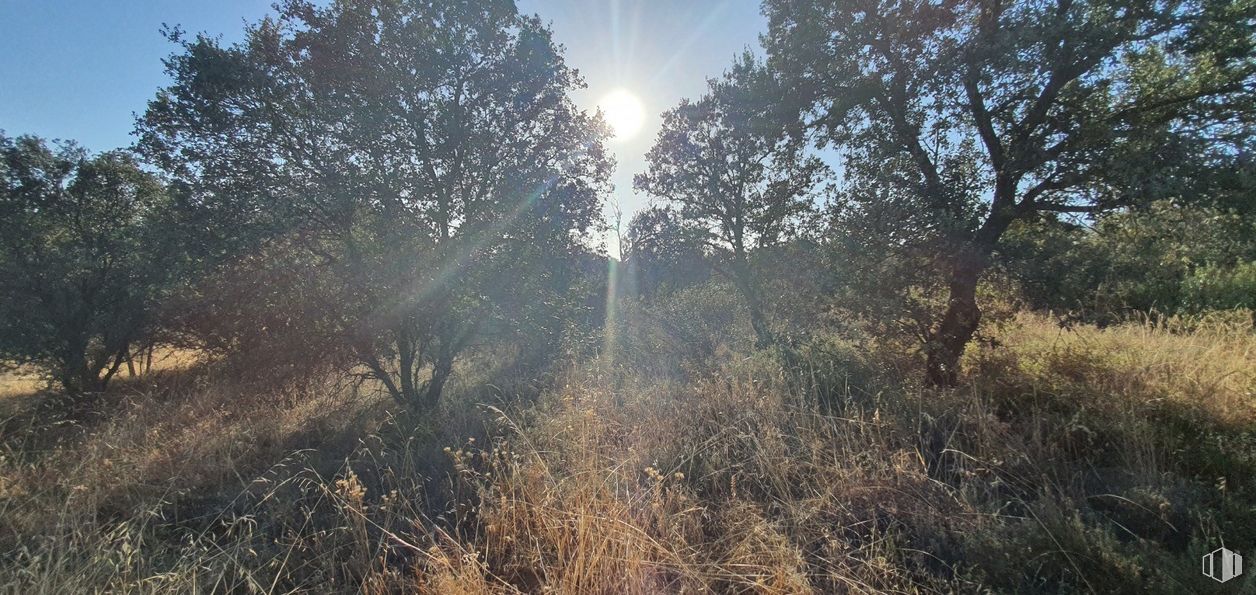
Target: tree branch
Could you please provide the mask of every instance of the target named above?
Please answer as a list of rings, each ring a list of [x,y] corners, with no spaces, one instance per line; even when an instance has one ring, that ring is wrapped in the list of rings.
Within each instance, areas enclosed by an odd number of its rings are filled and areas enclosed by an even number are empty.
[[[1092,214],[1098,211],[1099,207],[1095,205],[1069,205],[1047,204],[1034,204],[1032,207],[1033,210],[1048,212],[1065,213],[1069,213]]]

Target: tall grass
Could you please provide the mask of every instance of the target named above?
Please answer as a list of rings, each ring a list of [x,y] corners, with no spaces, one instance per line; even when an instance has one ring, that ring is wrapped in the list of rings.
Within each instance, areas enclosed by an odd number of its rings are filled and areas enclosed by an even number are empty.
[[[1216,585],[1198,573],[1199,556],[1223,543],[1239,549],[1256,541],[1256,382],[1250,321],[1206,320],[1063,328],[1040,316],[1021,315],[968,355],[966,385],[953,391],[931,392],[912,385],[904,354],[858,339],[819,338],[786,357],[721,351],[702,373],[679,375],[608,356],[569,366],[535,402],[495,398],[500,381],[467,381],[438,415],[421,420],[390,416],[381,398],[324,383],[282,400],[241,393],[216,372],[197,371],[126,385],[90,416],[18,416],[6,422],[0,453],[0,580],[13,592],[337,591],[462,593],[853,592],[1233,592],[1246,584]]]

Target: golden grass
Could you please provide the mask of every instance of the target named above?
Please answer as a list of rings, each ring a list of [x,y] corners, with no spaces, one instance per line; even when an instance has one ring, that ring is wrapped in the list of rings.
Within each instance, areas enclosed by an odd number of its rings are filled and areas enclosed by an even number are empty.
[[[1158,323],[1129,324],[1101,329],[1086,325],[1063,328],[1041,315],[1022,314],[1016,319],[1016,331],[1003,337],[1004,350],[994,356],[1015,358],[1023,374],[1038,387],[1058,387],[1071,384],[1075,389],[1111,396],[1120,401],[1136,400],[1145,404],[1162,400],[1205,408],[1209,414],[1220,420],[1245,424],[1256,422],[1256,342],[1253,338],[1252,320],[1245,311],[1233,314],[1217,313],[1201,320],[1189,321],[1171,319]]]
[[[149,388],[119,386],[120,398],[88,419],[67,419],[50,442],[42,419],[7,428],[0,460],[0,520],[0,579],[7,589],[26,592],[340,591],[457,593],[894,592],[1202,591],[1196,556],[1217,543],[1256,543],[1256,447],[1248,438],[1254,426],[1256,336],[1241,321],[1062,329],[1046,318],[1023,314],[997,333],[998,346],[976,348],[968,355],[969,383],[959,390],[935,394],[899,384],[853,385],[896,373],[902,354],[850,351],[836,364],[830,348],[810,350],[800,369],[787,369],[769,355],[725,356],[724,363],[694,378],[652,376],[597,362],[570,368],[536,404],[475,405],[474,392],[451,396],[447,409],[431,419],[392,418],[379,397],[353,399],[340,384],[321,384],[289,398],[243,393],[212,372],[171,373]]]
[[[638,390],[614,391],[599,386],[600,371],[591,369],[566,379],[569,390],[542,403],[530,427],[516,430],[512,441],[485,452],[461,449],[451,453],[461,478],[479,497],[481,534],[437,560],[431,590],[475,572],[477,583],[504,582],[566,593],[613,592],[642,593],[726,590],[780,593],[811,591],[817,583],[871,593],[901,581],[888,567],[858,554],[888,547],[888,542],[875,540],[860,548],[844,548],[839,537],[842,528],[860,526],[859,513],[876,506],[877,494],[927,486],[918,461],[902,455],[880,463],[843,456],[842,447],[860,444],[864,449],[881,440],[879,423],[850,423],[799,411],[784,402],[777,383],[732,375],[689,386],[672,386],[661,380],[643,383]],[[808,532],[825,550],[805,553],[797,539]],[[459,565],[468,549],[484,561],[476,566]],[[767,494],[792,495],[790,502],[764,502]]]
[[[10,398],[36,392],[42,387],[42,383],[38,375],[29,372],[21,371],[14,371],[6,373],[0,373],[0,399]]]
[[[12,369],[0,368],[0,418],[17,414],[35,401],[41,392],[47,389],[47,380],[34,369],[25,366]],[[137,356],[133,374],[124,366],[117,375],[117,379],[122,380],[156,373],[186,370],[202,363],[203,355],[193,350],[168,347],[155,348],[149,362],[147,355]]]

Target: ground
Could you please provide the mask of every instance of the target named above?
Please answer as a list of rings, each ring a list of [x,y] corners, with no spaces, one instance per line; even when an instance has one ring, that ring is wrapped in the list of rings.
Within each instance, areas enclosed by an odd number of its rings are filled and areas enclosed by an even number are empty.
[[[28,380],[6,382],[0,456],[0,583],[17,592],[353,591],[498,592],[992,592],[1237,592],[1250,587],[1243,576],[1222,586],[1199,574],[1199,557],[1224,543],[1243,553],[1256,539],[1256,338],[1243,315],[1107,327],[1061,326],[1041,315],[1023,314],[987,332],[991,339],[969,350],[963,387],[943,392],[919,388],[919,358],[896,344],[856,337],[816,337],[790,354],[721,350],[697,367],[681,371],[608,348],[594,359],[567,364],[536,394],[484,361],[465,362],[440,411],[420,416],[397,411],[387,397],[333,375],[283,389],[259,387],[220,362],[174,365],[116,383],[107,394],[74,404],[34,390]]]

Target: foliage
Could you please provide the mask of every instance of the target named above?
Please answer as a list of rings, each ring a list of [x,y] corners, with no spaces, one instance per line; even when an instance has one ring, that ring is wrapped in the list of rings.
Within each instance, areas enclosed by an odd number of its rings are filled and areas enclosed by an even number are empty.
[[[696,229],[713,255],[712,265],[731,278],[747,305],[760,346],[774,342],[766,317],[758,280],[751,269],[750,250],[774,245],[793,236],[800,221],[810,210],[811,193],[826,171],[817,157],[805,155],[797,135],[788,135],[774,101],[783,91],[778,82],[747,52],[722,79],[708,81],[708,93],[696,101],[683,100],[679,106],[665,113],[657,142],[646,155],[647,171],[635,177],[633,186],[676,206],[681,223]]]
[[[662,206],[653,206],[639,211],[631,220],[621,251],[625,269],[639,292],[645,296],[670,293],[708,280],[712,272],[702,232],[686,226],[680,215],[674,209]]]
[[[1080,226],[1049,218],[1012,227],[1000,253],[1006,270],[1021,282],[1033,307],[1071,313],[1075,317],[1100,321],[1112,321],[1127,317],[1132,313],[1169,313],[1241,307],[1248,305],[1241,293],[1244,264],[1256,257],[1256,235],[1251,218],[1234,211],[1207,206],[1179,207],[1163,200],[1145,208],[1109,214],[1097,220],[1093,226]]]
[[[1159,197],[1186,198],[1182,163],[1229,172],[1249,141],[1254,73],[1252,4],[1233,0],[1180,0],[1151,4],[1114,1],[908,3],[771,0],[764,4],[770,27],[765,39],[771,63],[787,81],[801,114],[822,141],[840,148],[854,180],[874,182],[854,191],[906,207],[904,236],[937,237],[945,242],[939,274],[947,285],[947,310],[928,330],[929,380],[936,385],[955,384],[959,357],[980,323],[976,286],[1010,224],[1042,212],[1094,212]]]
[[[159,93],[138,125],[147,156],[191,187],[220,225],[259,230],[315,257],[329,276],[306,307],[332,306],[318,327],[328,329],[402,405],[422,408],[434,405],[457,357],[484,334],[518,327],[541,332],[560,318],[574,263],[596,223],[611,164],[600,143],[607,133],[601,123],[574,107],[567,93],[582,84],[538,19],[519,15],[511,2],[337,2],[324,9],[300,0],[281,4],[279,14],[247,28],[245,41],[228,47],[205,35],[186,40],[177,29],[170,34],[183,50],[166,61],[173,84]]]
[[[1256,311],[1256,261],[1249,261],[1230,268],[1212,265],[1198,268],[1184,281],[1182,301],[1185,310],[1200,312],[1243,308]]]
[[[0,135],[0,366],[35,364],[71,391],[100,390],[93,400],[47,399],[6,378],[0,393],[0,589],[18,592],[410,592],[431,593],[884,592],[1225,592],[1252,588],[1251,576],[1220,586],[1199,575],[1199,556],[1221,544],[1256,542],[1256,310],[1253,137],[1256,5],[1250,0],[932,2],[766,0],[768,63],[746,52],[699,97],[668,110],[637,186],[656,201],[631,220],[614,260],[594,246],[611,166],[604,124],[571,100],[582,83],[539,18],[520,15],[511,0],[286,0],[234,44],[171,30],[170,79],[138,121],[139,151],[167,176],[149,174],[130,156]],[[134,350],[161,340],[177,361],[104,386]]]
[[[173,345],[201,353],[235,368],[257,384],[257,390],[268,391],[302,382],[306,378],[317,377],[330,370],[351,371],[357,360],[351,346],[343,341],[336,319],[346,310],[335,295],[336,280],[316,256],[287,242],[273,241],[265,245],[216,263],[193,283],[166,301],[163,322]]]
[[[70,142],[50,147],[44,140],[28,136],[13,138],[0,135],[0,359],[35,365],[69,393],[102,390],[135,349],[151,344],[158,306],[179,280],[182,265],[178,220],[171,199],[157,178],[143,170],[130,154],[118,150],[93,156]]]

